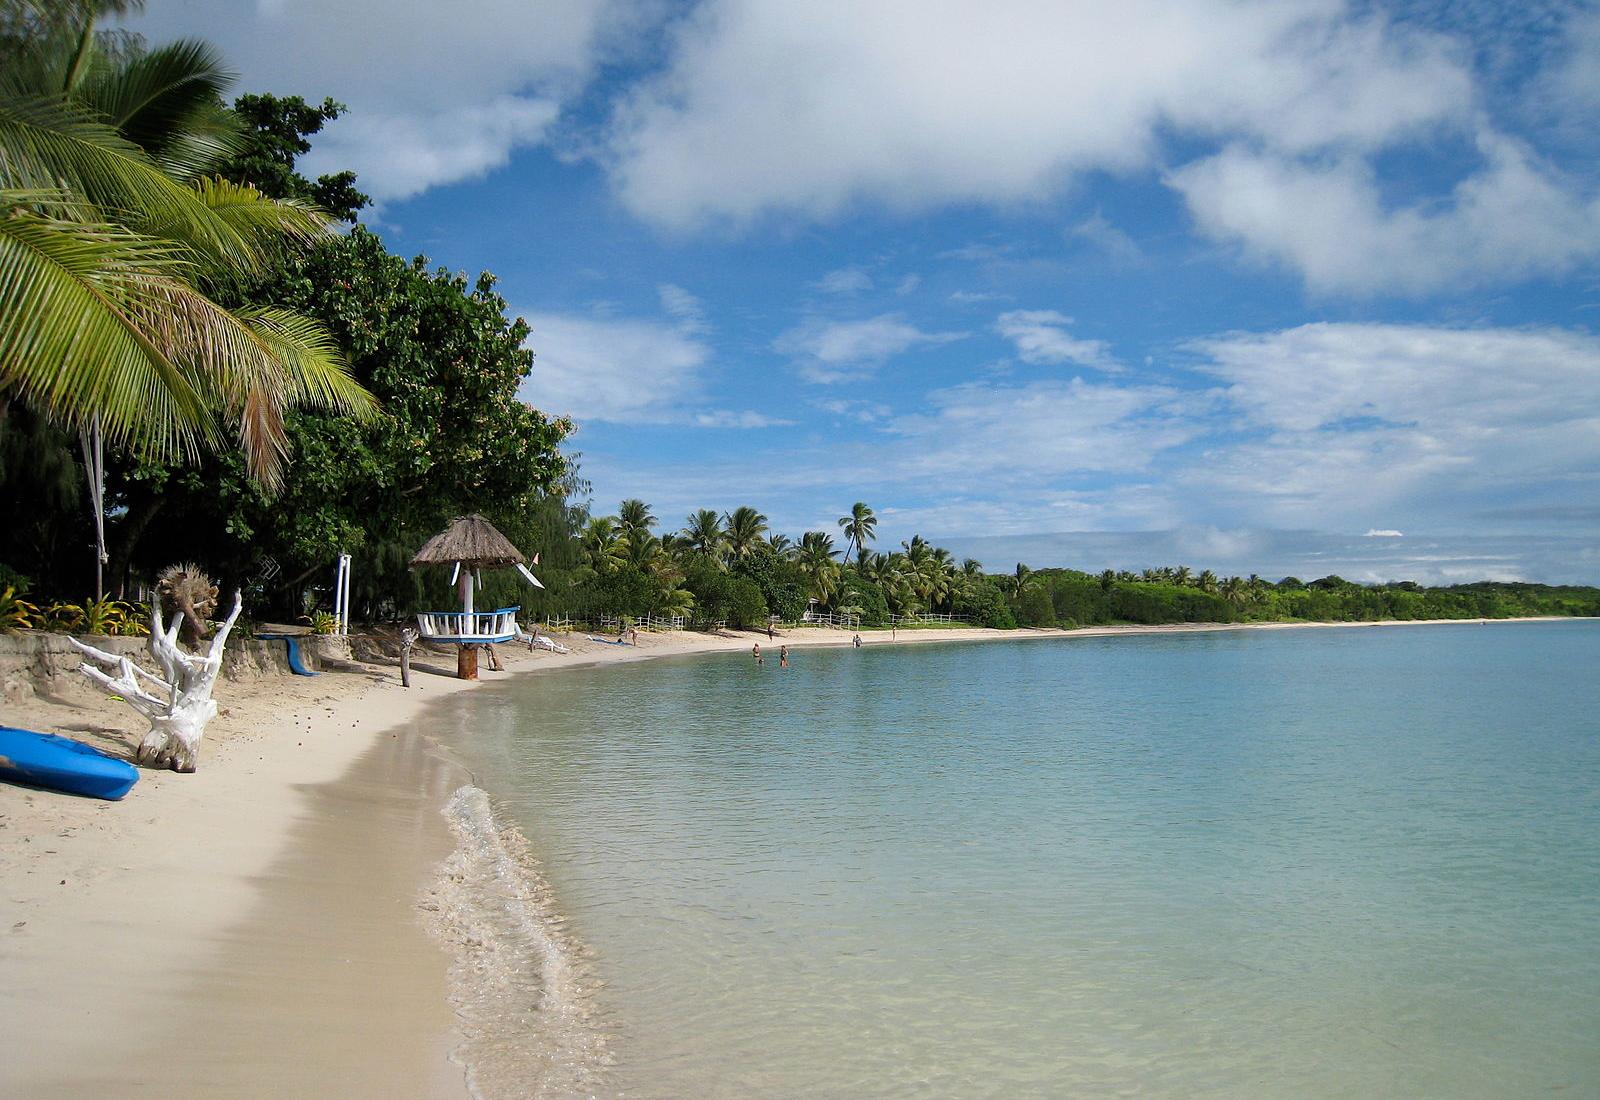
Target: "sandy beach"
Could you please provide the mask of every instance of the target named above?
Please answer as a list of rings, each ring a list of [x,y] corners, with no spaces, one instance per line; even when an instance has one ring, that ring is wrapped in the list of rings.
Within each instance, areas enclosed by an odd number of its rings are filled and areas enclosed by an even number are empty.
[[[0,784],[0,1029],[10,1040],[0,1067],[0,1096],[469,1096],[464,1069],[451,1057],[463,1037],[446,995],[451,954],[426,928],[429,889],[453,843],[439,808],[468,779],[427,736],[427,708],[474,686],[452,679],[453,657],[419,653],[409,691],[392,663],[347,661],[313,679],[269,674],[218,684],[222,713],[207,733],[197,774],[146,771],[124,802],[108,803]],[[570,655],[501,646],[505,671],[482,671],[482,684],[536,671],[706,652],[850,645],[847,631],[793,630],[770,642],[763,634],[642,634],[636,648],[565,636]],[[128,757],[143,727],[134,712],[81,685],[57,685],[58,692],[4,705],[0,723],[72,735]],[[866,646],[1247,629],[1300,629],[1302,624],[1200,625],[999,631],[964,629],[863,633]]]

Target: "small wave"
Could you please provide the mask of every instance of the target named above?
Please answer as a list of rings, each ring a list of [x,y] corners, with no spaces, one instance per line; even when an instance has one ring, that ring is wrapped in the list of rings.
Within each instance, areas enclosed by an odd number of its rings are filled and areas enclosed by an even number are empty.
[[[454,1055],[464,1067],[469,1088],[478,1100],[595,1096],[603,1091],[609,1058],[607,1036],[594,1014],[587,949],[564,931],[552,895],[525,838],[513,827],[499,824],[486,792],[469,784],[454,792],[443,811],[458,842],[422,904],[431,932],[447,944],[455,958],[450,973],[450,998],[464,1036]]]

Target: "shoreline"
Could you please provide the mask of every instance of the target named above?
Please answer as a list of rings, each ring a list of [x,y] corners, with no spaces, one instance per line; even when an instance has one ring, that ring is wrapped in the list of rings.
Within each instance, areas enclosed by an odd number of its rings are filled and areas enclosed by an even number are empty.
[[[223,712],[208,731],[196,775],[145,770],[127,800],[113,804],[0,784],[0,891],[8,916],[0,928],[0,1030],[13,1039],[0,1071],[0,1092],[32,1097],[77,1096],[471,1095],[453,1052],[464,1043],[460,1017],[447,1001],[447,974],[456,962],[422,911],[455,844],[442,810],[468,778],[428,727],[431,706],[472,685],[452,679],[453,660],[419,649],[408,693],[391,663],[352,662],[317,678],[262,676],[219,684]],[[563,635],[571,654],[503,648],[504,672],[482,671],[484,684],[541,671],[717,652],[849,646],[853,631],[805,628],[768,640],[764,633],[642,634],[637,649]],[[973,627],[863,633],[864,646],[1309,628],[1567,621],[1538,619],[1160,625],[1000,631]],[[76,736],[115,751],[129,751],[143,728],[137,714],[95,692],[74,688],[0,709],[2,722]]]

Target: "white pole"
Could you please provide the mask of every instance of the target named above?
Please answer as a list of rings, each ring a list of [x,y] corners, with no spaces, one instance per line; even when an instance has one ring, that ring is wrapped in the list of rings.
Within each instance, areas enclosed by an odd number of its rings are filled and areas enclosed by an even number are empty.
[[[342,635],[348,634],[350,622],[351,574],[352,556],[348,553],[342,553],[339,559],[339,580],[336,593],[336,605],[337,631]]]

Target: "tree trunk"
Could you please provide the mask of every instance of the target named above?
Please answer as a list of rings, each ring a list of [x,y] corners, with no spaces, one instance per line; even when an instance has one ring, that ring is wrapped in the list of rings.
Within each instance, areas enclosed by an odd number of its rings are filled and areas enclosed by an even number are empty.
[[[163,622],[159,596],[152,600],[150,649],[166,680],[142,669],[126,657],[113,655],[70,638],[70,643],[100,665],[119,671],[115,678],[85,662],[79,670],[111,694],[119,697],[150,720],[151,726],[136,752],[139,763],[188,773],[196,770],[199,744],[206,726],[219,709],[211,694],[221,667],[224,644],[242,610],[242,593],[236,593],[234,609],[213,639],[206,655],[185,653],[176,643],[183,624],[181,617],[168,628]],[[140,681],[156,690],[148,692]]]
[[[458,647],[458,678],[465,680],[478,680],[478,657],[477,646],[470,644],[463,644]]]

